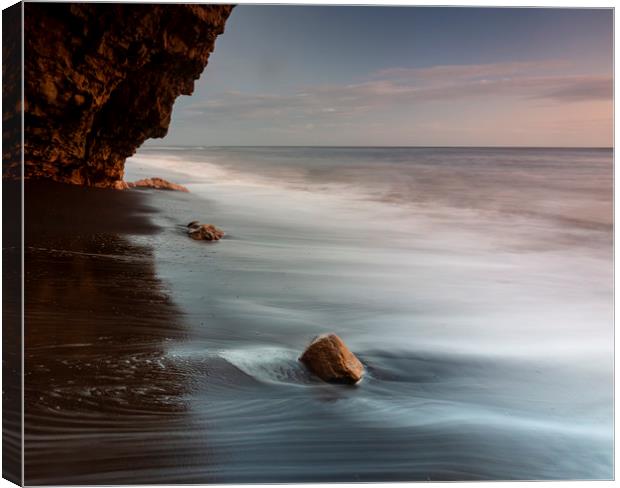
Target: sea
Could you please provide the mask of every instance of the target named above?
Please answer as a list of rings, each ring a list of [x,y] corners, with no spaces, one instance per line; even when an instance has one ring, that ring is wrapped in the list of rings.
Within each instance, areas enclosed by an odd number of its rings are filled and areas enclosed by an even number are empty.
[[[153,248],[156,272],[180,311],[181,334],[170,338],[161,350],[162,365],[170,371],[169,381],[181,386],[169,400],[183,406],[157,449],[166,451],[165,464],[152,456],[150,481],[173,482],[257,483],[451,480],[613,479],[613,149],[370,147],[145,147],[126,162],[126,180],[158,176],[186,186],[191,193],[166,192],[152,218],[161,230],[154,235],[135,237],[137,244]],[[326,384],[311,375],[297,359],[314,336],[327,332],[336,332],[365,365],[366,377],[356,386]],[[193,220],[216,225],[227,233],[222,241],[211,243],[188,239],[184,225]]]

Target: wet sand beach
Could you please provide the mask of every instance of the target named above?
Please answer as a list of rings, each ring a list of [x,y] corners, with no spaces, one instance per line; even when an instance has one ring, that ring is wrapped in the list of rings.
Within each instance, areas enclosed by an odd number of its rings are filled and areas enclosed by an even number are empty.
[[[171,447],[171,436],[182,434],[186,378],[161,359],[164,343],[184,334],[182,314],[172,301],[155,271],[152,249],[132,243],[129,236],[153,237],[160,229],[150,221],[154,210],[146,193],[96,189],[49,183],[29,182],[26,186],[26,275],[25,360],[26,484],[127,483],[163,481],[160,476],[155,477],[150,469],[155,465],[180,469],[184,461],[178,450]]]

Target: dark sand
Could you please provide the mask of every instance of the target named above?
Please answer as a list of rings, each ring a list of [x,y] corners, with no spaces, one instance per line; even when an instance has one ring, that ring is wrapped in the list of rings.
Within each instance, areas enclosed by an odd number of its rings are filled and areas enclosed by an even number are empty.
[[[25,276],[26,315],[25,320],[25,441],[26,484],[52,484],[149,482],[148,467],[180,464],[173,449],[162,449],[161,441],[168,438],[183,410],[183,381],[173,381],[161,358],[162,343],[183,334],[182,319],[156,276],[151,249],[130,244],[129,235],[153,235],[159,229],[148,219],[153,210],[148,204],[146,192],[92,189],[45,183],[28,183],[26,187]]]
[[[3,181],[3,269],[2,273],[3,287],[2,299],[3,303],[2,312],[3,345],[2,366],[3,389],[2,394],[3,417],[2,428],[3,441],[2,452],[2,471],[3,477],[17,484],[22,482],[22,393],[21,354],[22,350],[21,333],[22,324],[21,319],[22,302],[21,289],[22,244],[21,239],[21,182]]]

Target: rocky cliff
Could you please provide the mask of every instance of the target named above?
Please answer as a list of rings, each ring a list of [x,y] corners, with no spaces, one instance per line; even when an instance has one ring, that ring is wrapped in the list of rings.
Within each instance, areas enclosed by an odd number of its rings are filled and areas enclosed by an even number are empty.
[[[26,3],[24,8],[25,136],[24,146],[25,176],[99,187],[119,187],[122,183],[124,162],[147,138],[161,138],[167,133],[174,101],[181,94],[189,95],[193,92],[194,82],[205,68],[217,36],[222,33],[232,5],[176,5],[48,3]],[[5,161],[4,176],[19,177],[19,161]],[[19,114],[19,107],[8,107],[2,117],[9,120]]]

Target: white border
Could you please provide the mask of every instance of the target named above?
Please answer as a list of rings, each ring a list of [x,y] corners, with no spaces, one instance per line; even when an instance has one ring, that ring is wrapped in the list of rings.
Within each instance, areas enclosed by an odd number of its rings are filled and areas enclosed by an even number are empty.
[[[367,5],[390,6],[434,6],[507,7],[598,8],[615,8],[616,1],[584,0],[538,1],[534,4],[516,0],[491,1],[487,0],[451,1],[447,2],[427,0],[392,0],[384,1],[378,0],[372,1],[338,0],[334,3],[327,0],[315,0],[311,2],[303,2],[296,0],[272,0],[268,1],[252,0],[245,0],[237,4],[286,4],[309,5]],[[540,481],[536,485],[569,486],[573,487],[592,486],[603,488],[615,485],[615,481],[596,481],[592,482],[576,481],[564,481],[554,482]],[[472,487],[490,483],[499,488],[519,488],[530,486],[533,482],[458,482],[459,486]],[[618,48],[618,40],[615,35],[616,19],[614,10],[614,95],[617,91],[619,81],[616,75]],[[22,372],[24,365],[24,325],[23,321],[24,313],[24,272],[24,255],[22,251]],[[124,0],[128,3],[207,3],[193,0],[152,0],[148,2],[136,0]],[[360,484],[338,484],[334,483],[314,484],[293,485],[307,488],[355,486]],[[388,486],[392,488],[402,488],[410,486],[414,483],[368,483],[373,485]],[[614,288],[615,290],[617,272],[615,256],[615,244],[617,237],[617,230],[614,224]],[[24,376],[22,373],[22,480],[23,478],[23,398]],[[614,159],[614,218],[617,213],[618,207],[618,200],[615,190],[615,156]],[[3,9],[16,3],[10,0],[0,0],[0,5]],[[16,486],[6,480],[0,479],[0,488]],[[187,485],[141,485],[156,488],[166,488],[174,486],[189,486]],[[619,455],[614,443],[614,465],[618,466]],[[615,409],[615,394],[614,396],[614,431],[618,421],[618,413]],[[618,139],[618,126],[614,124],[614,148]],[[618,390],[618,375],[614,374],[614,392]],[[272,485],[260,484],[251,486],[260,487],[277,487],[282,485]],[[23,48],[22,50],[22,107],[23,103]],[[23,177],[22,180],[22,216],[24,211],[23,190]],[[615,351],[618,347],[618,336],[614,335]],[[22,149],[24,144],[23,135],[23,111],[22,114]],[[235,485],[221,485],[232,488],[248,485]],[[24,223],[22,219],[22,243],[24,235]],[[232,3],[223,1],[214,1],[208,3]],[[614,311],[617,304],[614,292]],[[614,96],[614,123],[615,118],[615,96]],[[23,150],[22,152],[22,176],[23,174]],[[23,28],[22,30],[22,47],[23,45]],[[81,0],[89,2],[94,0]]]

